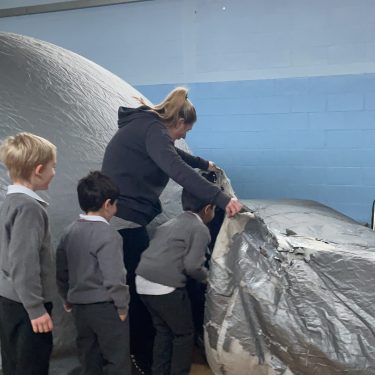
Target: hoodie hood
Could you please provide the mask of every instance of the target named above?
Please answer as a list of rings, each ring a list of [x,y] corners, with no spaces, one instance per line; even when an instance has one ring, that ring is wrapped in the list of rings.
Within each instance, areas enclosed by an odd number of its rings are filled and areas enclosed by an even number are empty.
[[[128,124],[132,121],[141,118],[147,118],[147,117],[159,119],[157,115],[153,113],[148,111],[149,107],[145,106],[141,106],[137,108],[119,107],[118,114],[118,127],[121,128],[127,125]]]

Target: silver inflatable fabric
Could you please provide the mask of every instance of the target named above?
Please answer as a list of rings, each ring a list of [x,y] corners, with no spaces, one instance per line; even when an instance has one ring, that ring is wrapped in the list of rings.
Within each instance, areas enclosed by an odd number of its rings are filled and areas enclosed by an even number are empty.
[[[252,213],[241,213],[234,219],[225,219],[214,248],[206,302],[205,331],[206,352],[211,367],[216,375],[317,375],[351,374],[374,375],[375,369],[375,233],[336,211],[315,202],[294,200],[282,201],[262,201],[250,200],[245,202]]]
[[[40,193],[50,202],[49,211],[53,237],[55,245],[64,227],[75,219],[80,212],[76,195],[76,182],[91,170],[100,169],[105,147],[117,129],[117,111],[119,106],[137,107],[139,104],[134,97],[141,97],[140,93],[121,79],[94,63],[74,53],[46,42],[32,38],[8,33],[0,33],[0,140],[21,131],[29,131],[44,137],[56,144],[58,151],[57,173],[50,187],[48,194]],[[53,318],[55,325],[54,336],[55,354],[64,353],[74,350],[75,333],[69,316],[62,311],[61,302],[56,294]],[[155,221],[155,225],[180,212],[180,188],[174,183],[170,183],[162,195],[164,213]],[[0,205],[4,198],[9,181],[5,167],[0,164]],[[185,141],[181,141],[176,145],[188,151]]]

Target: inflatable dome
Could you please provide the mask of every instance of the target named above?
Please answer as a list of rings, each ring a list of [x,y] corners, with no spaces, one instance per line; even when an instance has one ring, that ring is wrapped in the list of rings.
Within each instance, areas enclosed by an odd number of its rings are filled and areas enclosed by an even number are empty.
[[[89,60],[72,52],[49,43],[29,37],[8,33],[0,33],[0,140],[21,131],[28,131],[46,138],[55,144],[58,149],[56,175],[47,193],[39,193],[50,203],[49,212],[52,233],[55,245],[64,228],[77,217],[80,212],[76,195],[76,182],[91,170],[100,169],[105,147],[117,129],[117,111],[119,106],[137,107],[140,103],[134,98],[142,96],[138,91],[118,77]],[[55,323],[54,340],[55,353],[65,353],[74,347],[74,335],[69,317],[62,312],[61,302],[57,296],[54,302],[54,319]],[[180,210],[179,197],[180,190],[174,183],[170,183],[161,198],[165,215],[158,218],[159,223]],[[0,165],[0,205],[4,198],[9,181],[5,167]],[[187,149],[185,142],[180,140],[178,146]]]

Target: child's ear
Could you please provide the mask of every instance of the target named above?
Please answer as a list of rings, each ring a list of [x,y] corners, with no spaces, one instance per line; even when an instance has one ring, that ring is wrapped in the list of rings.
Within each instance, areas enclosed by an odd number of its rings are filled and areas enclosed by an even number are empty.
[[[104,205],[103,205],[105,209],[109,208],[111,205],[111,199],[107,199],[106,201],[105,199]]]
[[[209,204],[205,206],[204,209],[204,213],[205,215],[209,212],[212,207],[212,206],[213,205]]]
[[[41,174],[43,169],[43,165],[41,164],[40,164],[36,166],[34,170],[35,175],[37,175],[37,176]]]

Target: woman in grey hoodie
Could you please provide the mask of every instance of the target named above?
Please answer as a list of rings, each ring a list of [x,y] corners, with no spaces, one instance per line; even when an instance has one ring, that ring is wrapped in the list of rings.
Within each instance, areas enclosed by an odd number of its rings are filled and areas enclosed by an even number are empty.
[[[145,226],[161,212],[160,195],[171,178],[192,194],[225,210],[229,216],[233,216],[242,208],[238,200],[223,193],[220,188],[212,184],[198,174],[194,169],[215,170],[214,163],[189,154],[174,146],[174,141],[186,137],[187,132],[191,130],[197,118],[195,109],[187,96],[188,92],[186,88],[175,88],[159,105],[148,106],[141,100],[141,106],[137,108],[120,107],[118,113],[118,130],[106,147],[102,168],[102,172],[107,175],[118,185],[120,192],[118,203],[117,220],[124,245],[124,259],[128,273],[128,283],[131,295],[130,312],[130,327],[131,349],[138,362],[150,363],[152,344],[149,339],[144,341],[142,332],[148,331],[144,320],[148,318],[145,309],[143,318],[142,308],[135,290],[135,270],[139,262],[141,254],[148,246],[149,239]]]

